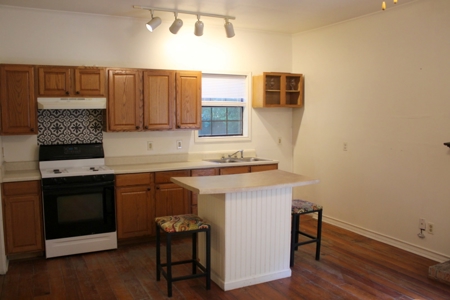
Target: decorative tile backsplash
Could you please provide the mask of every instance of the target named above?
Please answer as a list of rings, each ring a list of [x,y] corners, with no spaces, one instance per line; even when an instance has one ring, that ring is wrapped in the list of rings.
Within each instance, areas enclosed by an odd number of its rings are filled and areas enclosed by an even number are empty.
[[[94,143],[101,143],[103,138],[102,129],[102,110],[88,109],[73,109],[69,110],[38,110],[38,133],[37,140],[39,145],[71,144]]]

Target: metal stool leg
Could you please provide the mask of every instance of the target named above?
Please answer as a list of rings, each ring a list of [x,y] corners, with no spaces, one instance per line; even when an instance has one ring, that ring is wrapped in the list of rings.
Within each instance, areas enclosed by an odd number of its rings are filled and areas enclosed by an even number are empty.
[[[292,214],[291,221],[291,238],[290,257],[290,267],[293,267],[294,263],[294,257],[297,241],[298,243],[298,223],[299,215],[297,214]]]
[[[161,271],[161,264],[160,243],[160,230],[159,226],[156,226],[156,270],[157,268],[156,279],[158,281],[160,281]]]
[[[167,269],[166,274],[167,272],[167,279],[168,297],[172,297],[172,272],[171,253],[171,234],[166,234],[166,259]]]
[[[206,289],[209,290],[210,290],[211,286],[211,230],[209,227],[209,229],[205,231],[206,237],[206,275]]]
[[[318,218],[317,231],[316,240],[317,238],[316,247],[316,255],[315,259],[318,260],[320,260],[320,256],[321,240],[322,222],[322,210],[321,208],[318,212]]]
[[[196,274],[197,272],[197,268],[196,264],[197,258],[197,233],[193,233],[192,236],[192,270],[192,274]]]

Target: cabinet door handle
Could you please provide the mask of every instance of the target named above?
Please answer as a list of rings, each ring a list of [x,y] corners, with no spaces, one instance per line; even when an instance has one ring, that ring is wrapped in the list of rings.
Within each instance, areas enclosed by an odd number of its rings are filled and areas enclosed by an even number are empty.
[[[145,126],[145,129],[148,129],[148,126]]]
[[[78,91],[76,91],[76,94],[80,94],[80,92]]]
[[[140,129],[140,127],[138,126],[136,126],[136,129]]]
[[[69,93],[70,92],[66,91],[66,95],[69,95]]]
[[[33,132],[34,132],[34,128],[30,128],[30,131]]]
[[[156,189],[159,190],[160,188],[159,184],[158,186],[157,184]]]
[[[151,191],[151,188],[149,187],[148,186],[147,191]]]

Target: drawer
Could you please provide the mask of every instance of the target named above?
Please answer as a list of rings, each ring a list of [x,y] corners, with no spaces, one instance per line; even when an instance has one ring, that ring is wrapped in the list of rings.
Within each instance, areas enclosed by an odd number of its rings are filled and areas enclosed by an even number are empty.
[[[40,181],[24,181],[22,182],[13,182],[3,183],[3,193],[5,196],[20,195],[32,194],[36,195],[36,194],[40,195],[40,185],[41,187]]]
[[[153,184],[154,174],[152,173],[138,173],[134,174],[130,174],[116,175],[115,178],[115,185],[118,186],[128,186],[145,185],[149,185]]]
[[[210,169],[195,169],[191,171],[191,175],[192,177],[203,176],[208,176],[217,175],[218,173],[217,169],[213,168],[208,168]]]
[[[157,172],[155,174],[155,183],[171,183],[170,178],[173,177],[190,177],[190,170],[177,170],[177,171]]]

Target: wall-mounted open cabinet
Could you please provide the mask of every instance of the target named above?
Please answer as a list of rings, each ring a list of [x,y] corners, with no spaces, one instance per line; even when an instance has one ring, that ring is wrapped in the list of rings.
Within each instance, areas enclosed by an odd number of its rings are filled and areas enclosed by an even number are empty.
[[[253,77],[253,94],[252,105],[254,108],[269,107],[291,107],[295,108],[303,106],[304,84],[304,78],[302,74],[280,73],[265,72],[265,73]]]

